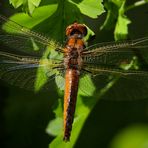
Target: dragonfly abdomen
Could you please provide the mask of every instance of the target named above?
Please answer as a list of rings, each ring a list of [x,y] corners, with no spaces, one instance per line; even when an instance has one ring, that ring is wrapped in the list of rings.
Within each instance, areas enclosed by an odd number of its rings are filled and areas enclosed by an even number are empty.
[[[79,80],[79,72],[80,74],[79,70],[72,69],[68,69],[66,72],[65,77],[65,88],[64,105],[64,139],[65,141],[69,141],[72,128],[72,124],[73,122],[75,109],[77,96]]]

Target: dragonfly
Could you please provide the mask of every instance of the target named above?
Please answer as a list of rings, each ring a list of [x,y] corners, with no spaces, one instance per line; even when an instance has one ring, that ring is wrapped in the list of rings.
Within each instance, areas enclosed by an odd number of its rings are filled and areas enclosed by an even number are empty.
[[[148,50],[148,37],[141,38],[133,40],[124,41],[116,42],[98,43],[87,47],[84,37],[87,35],[87,27],[83,24],[79,24],[77,21],[67,27],[65,32],[67,39],[65,45],[61,45],[57,42],[47,37],[29,29],[11,20],[4,16],[0,15],[0,21],[1,25],[0,36],[0,79],[4,80],[13,85],[19,86],[23,88],[34,89],[36,85],[36,80],[37,74],[36,70],[40,68],[42,69],[42,77],[46,78],[48,83],[59,75],[63,78],[65,82],[64,89],[64,111],[63,115],[64,121],[64,136],[63,141],[69,141],[72,129],[72,127],[76,105],[77,95],[79,87],[79,82],[81,78],[85,75],[90,75],[92,79],[98,79],[100,75],[108,77],[112,75],[127,79],[129,81],[131,80],[135,82],[133,88],[135,88],[134,94],[138,92],[140,96],[144,96],[148,95],[148,72],[147,68],[140,68],[143,66],[138,66],[135,68],[134,64],[130,64],[134,61],[135,53],[136,51],[144,49]],[[129,91],[129,97],[132,91],[132,87]],[[49,50],[45,49],[49,46]],[[137,94],[133,97],[137,98]],[[5,31],[4,25],[7,29]],[[34,49],[34,51],[29,49]],[[124,65],[128,65],[128,67]]]

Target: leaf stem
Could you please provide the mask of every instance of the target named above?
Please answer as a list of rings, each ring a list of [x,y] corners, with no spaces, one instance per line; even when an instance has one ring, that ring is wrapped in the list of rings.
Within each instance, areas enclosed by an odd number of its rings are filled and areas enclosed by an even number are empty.
[[[142,6],[143,5],[147,3],[148,3],[148,0],[141,0],[134,3],[135,4],[129,5],[126,9],[125,7],[125,12],[136,7]]]

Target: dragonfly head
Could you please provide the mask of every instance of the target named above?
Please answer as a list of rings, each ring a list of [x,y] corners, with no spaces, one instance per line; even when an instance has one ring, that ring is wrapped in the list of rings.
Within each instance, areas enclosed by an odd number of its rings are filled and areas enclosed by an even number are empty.
[[[73,24],[68,26],[66,29],[66,36],[80,35],[83,37],[87,35],[87,30],[86,26],[82,24],[79,24],[77,22],[73,23]]]

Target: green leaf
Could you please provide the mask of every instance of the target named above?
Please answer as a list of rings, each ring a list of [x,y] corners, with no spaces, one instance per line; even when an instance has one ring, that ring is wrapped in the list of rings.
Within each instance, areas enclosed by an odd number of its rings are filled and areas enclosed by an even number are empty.
[[[25,11],[26,12],[31,15],[32,15],[32,14],[34,11],[36,7],[38,7],[41,1],[42,0],[9,0],[10,4],[12,4],[14,8],[17,8],[21,6],[22,4],[22,6]]]
[[[119,12],[117,22],[115,27],[114,34],[115,40],[126,39],[126,38],[128,34],[128,24],[132,23],[131,22],[124,13],[125,9],[124,7],[125,3],[125,1],[124,1],[121,6],[119,10]]]
[[[105,2],[105,4],[104,5],[107,10],[107,16],[104,23],[100,28],[100,29],[104,29],[109,30],[114,28],[116,21],[116,20],[118,16],[118,11],[121,5],[120,3],[123,1],[114,0],[109,1]]]
[[[122,5],[122,4],[127,0],[111,0],[113,4],[114,3],[119,9]]]
[[[128,24],[132,23],[131,22],[124,13],[125,13],[125,4],[126,0],[112,0],[110,1],[106,3],[105,2],[105,6],[107,9],[108,10],[106,19],[104,23],[101,27],[101,29],[105,29],[107,30],[114,29],[114,36],[115,40],[126,39],[126,38],[128,34]],[[114,28],[115,26],[115,30]]]
[[[50,121],[50,122],[47,127],[46,132],[48,134],[54,136],[62,135],[63,129],[63,118],[61,118],[63,117],[59,118],[58,117],[54,119]]]
[[[112,0],[105,2],[105,4],[104,5],[107,10],[107,16],[104,23],[101,27],[101,29],[112,29],[114,26],[116,22],[116,20],[118,16],[118,11],[121,6],[122,2],[122,0],[121,1],[117,0]]]
[[[115,28],[114,32],[115,40],[119,40],[126,39],[128,34],[128,24],[132,23],[131,22],[125,15],[121,15],[118,17],[118,21]]]
[[[61,56],[58,57],[60,58],[56,58],[58,55],[58,54],[56,55],[53,56],[54,53],[58,53],[56,52],[55,51],[50,49],[51,48],[47,48],[47,49],[44,53],[41,59],[40,60],[40,65],[45,65],[47,66],[43,67],[42,66],[38,68],[37,75],[35,83],[35,90],[36,92],[40,90],[44,85],[45,83],[49,81],[50,82],[49,78],[50,79],[54,79],[53,78],[55,75],[56,77],[55,81],[58,77],[59,82],[57,84],[59,88],[63,90],[64,83],[63,85],[62,81],[63,83],[63,79],[59,76],[59,71],[55,69],[51,68],[54,66],[54,62],[56,62],[49,59],[52,59],[51,57],[53,57],[54,60],[54,56],[55,56],[56,60],[57,59],[56,63],[61,61]],[[50,58],[49,56],[50,55]]]
[[[102,5],[103,0],[76,0],[76,2],[71,0],[68,1],[74,4],[80,9],[81,13],[82,13],[92,18],[96,18],[100,15],[105,12],[103,4]]]
[[[41,1],[42,0],[30,0],[32,1],[29,0],[28,3],[28,10],[29,14],[33,15],[32,14],[33,12],[36,7],[38,7]]]
[[[9,3],[13,5],[14,8],[16,8],[20,7],[23,3],[24,0],[9,0]]]
[[[79,86],[79,94],[85,96],[93,96],[94,93],[96,88],[95,87],[90,76],[88,75],[86,75],[80,79]]]
[[[60,76],[56,76],[55,81],[57,85],[60,90],[64,90],[65,88],[65,81],[64,77],[59,75]]]
[[[57,4],[53,4],[51,5],[47,5],[37,8],[34,12],[32,16],[33,17],[31,17],[24,13],[17,13],[10,17],[10,19],[25,27],[30,28],[30,29],[36,26],[45,20],[53,15],[57,9]],[[7,21],[5,24],[5,27],[7,27]],[[48,14],[47,12],[48,10]]]
[[[63,129],[63,103],[62,99],[58,99],[57,101],[58,101],[53,111],[55,114],[55,116],[56,118],[49,122],[48,127],[47,125],[46,132],[50,135],[56,136],[58,135],[62,135]]]
[[[41,1],[42,0],[31,0],[31,2],[34,6],[38,7]]]

